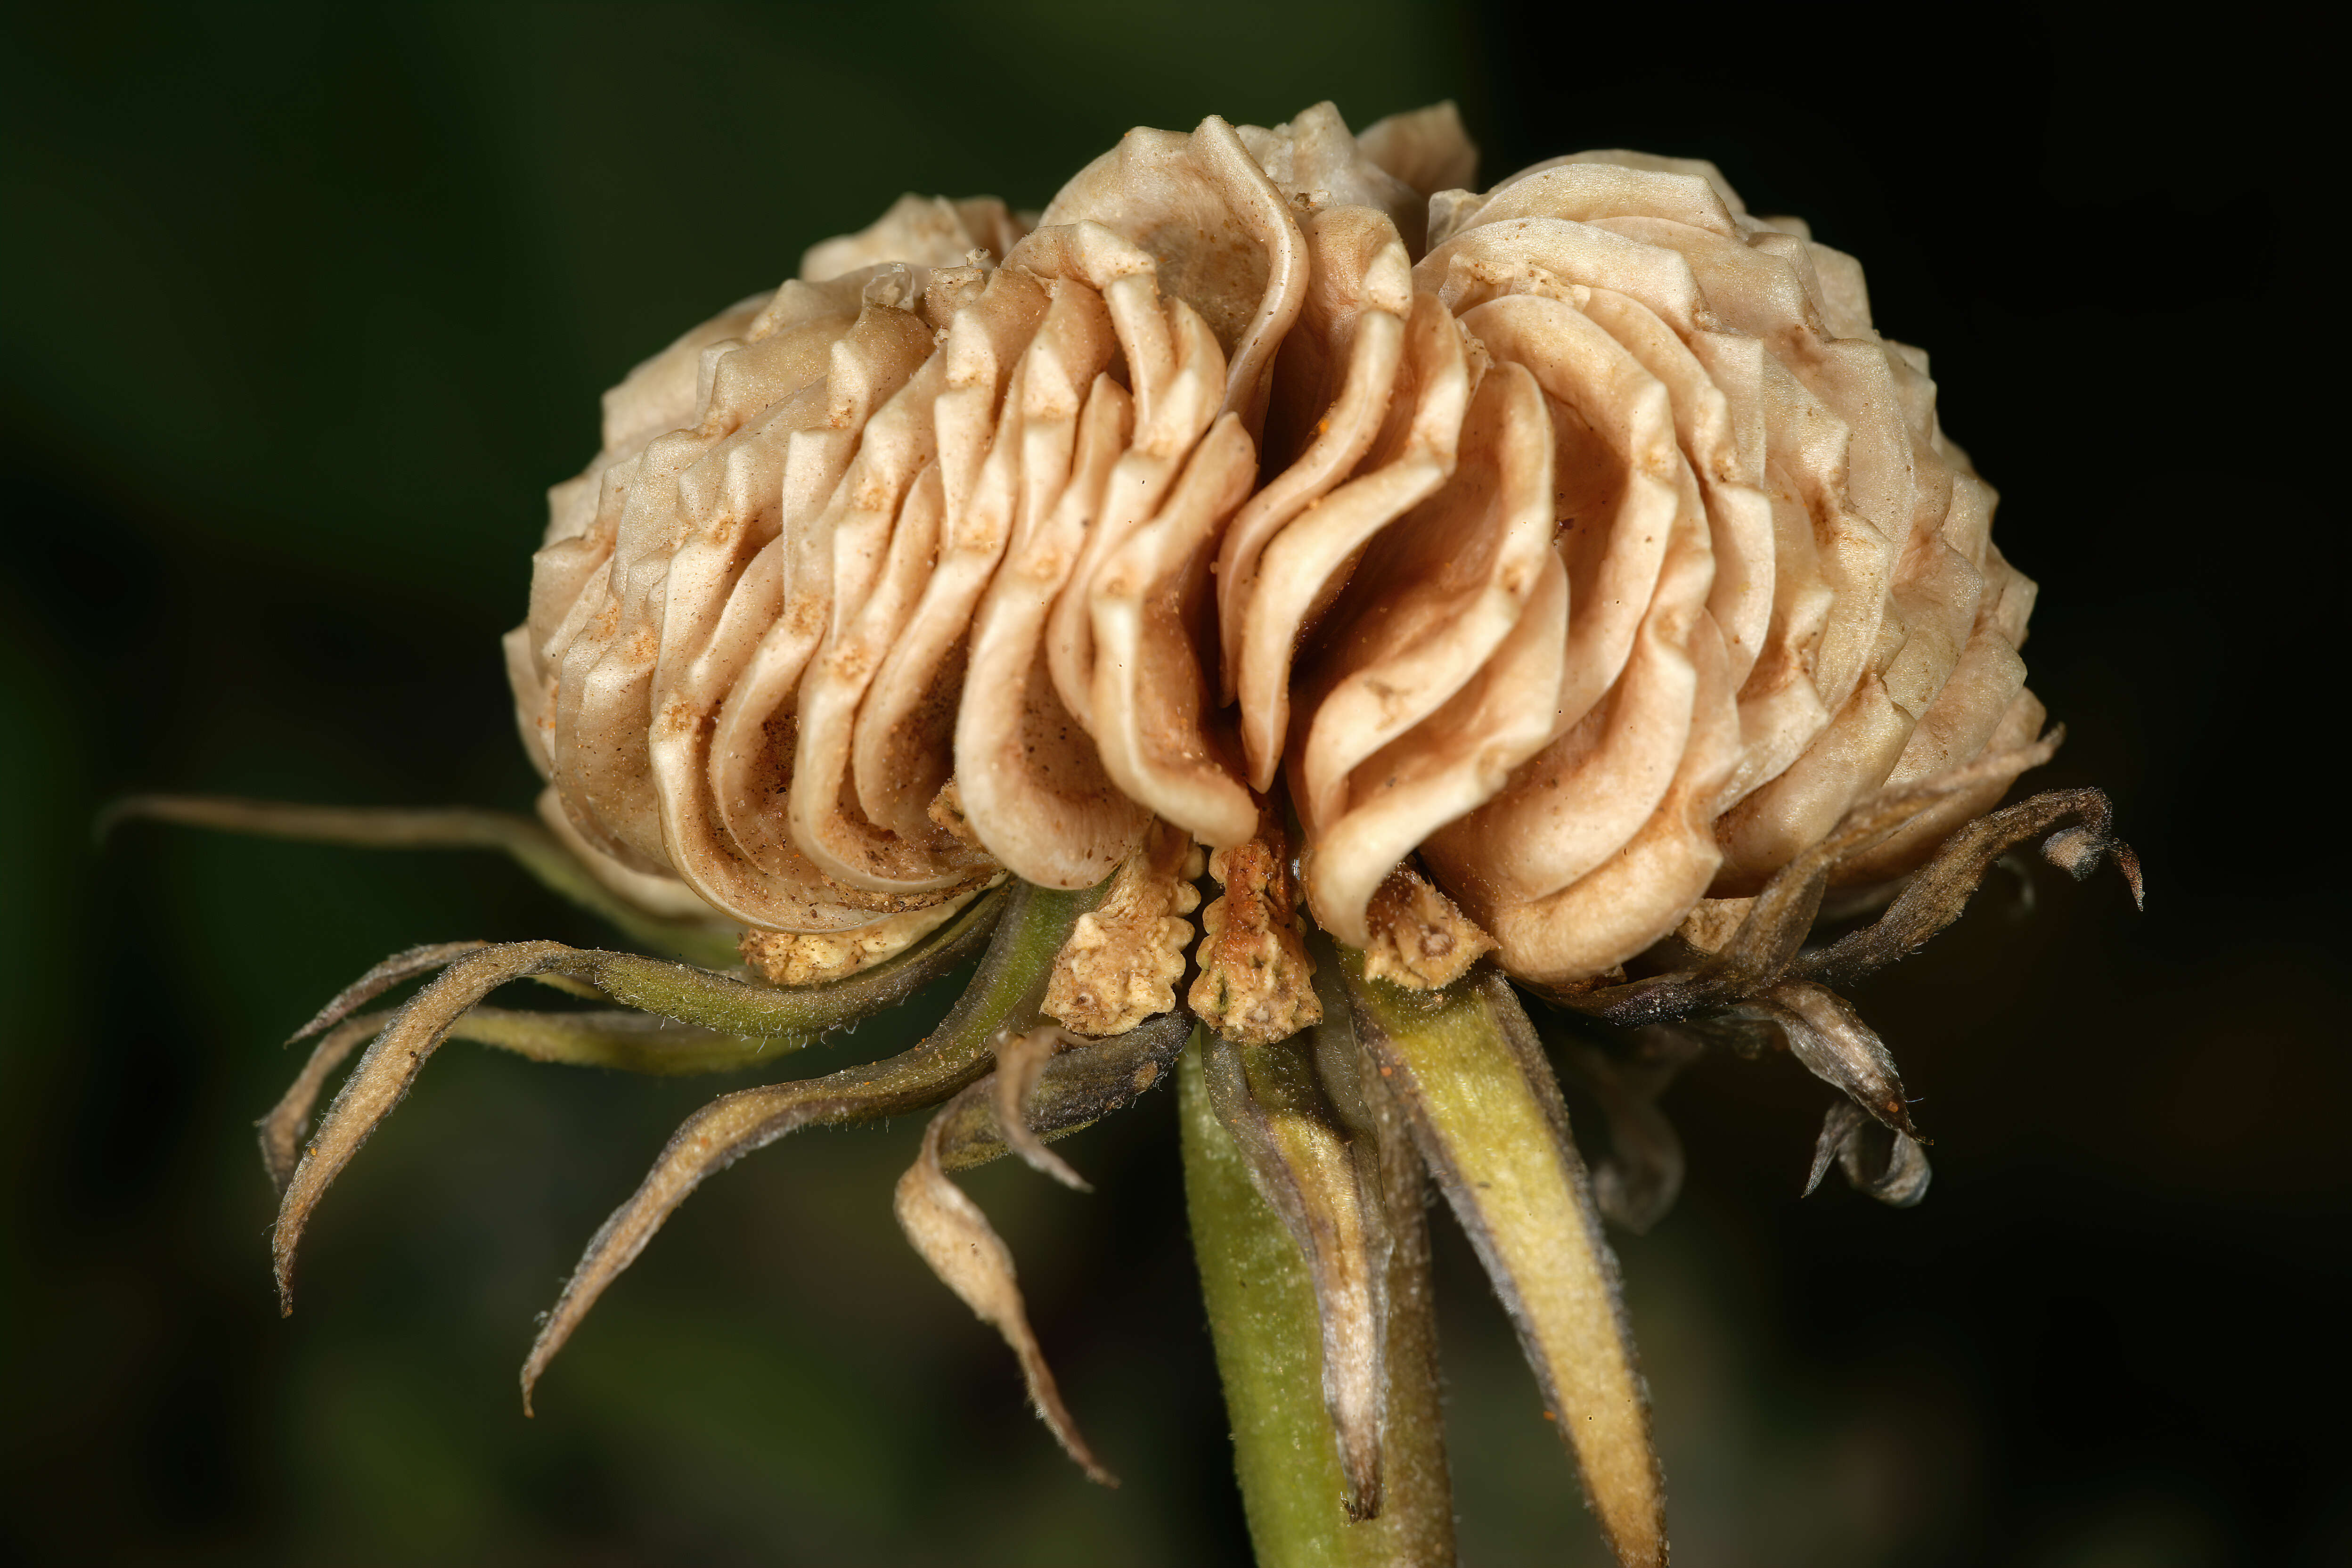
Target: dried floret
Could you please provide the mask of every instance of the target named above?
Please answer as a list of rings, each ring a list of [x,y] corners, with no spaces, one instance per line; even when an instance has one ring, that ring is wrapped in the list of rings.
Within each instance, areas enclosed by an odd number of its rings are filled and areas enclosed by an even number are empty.
[[[1281,125],[1133,131],[1031,216],[990,198],[902,197],[868,228],[811,247],[796,278],[690,331],[607,393],[598,456],[551,494],[525,620],[504,645],[525,749],[547,784],[539,824],[495,813],[360,813],[147,798],[125,811],[351,843],[498,847],[638,937],[729,973],[540,942],[434,944],[373,968],[313,1021],[321,1044],[264,1131],[280,1211],[279,1283],[320,1194],[448,1037],[554,1060],[666,1072],[739,1067],[899,1001],[988,941],[964,996],[925,1044],[885,1062],[724,1097],[689,1121],[589,1247],[524,1369],[528,1390],[596,1298],[705,1175],[796,1128],[941,1106],[898,1194],[908,1237],[947,1283],[1014,1347],[1037,1410],[1090,1475],[1108,1479],[1055,1390],[1003,1244],[948,1173],[1004,1152],[1083,1188],[1046,1143],[1144,1092],[1205,1025],[1185,1063],[1187,1162],[1219,1333],[1255,1533],[1278,1556],[1436,1562],[1451,1531],[1432,1353],[1423,1183],[1433,1175],[1489,1268],[1621,1560],[1663,1563],[1662,1482],[1601,1215],[1643,1227],[1673,1203],[1683,1155],[1656,1097],[1709,1044],[1784,1048],[1837,1091],[1813,1156],[1889,1204],[1917,1202],[1929,1173],[1892,1052],[1838,991],[1948,926],[1996,857],[2027,839],[2078,877],[2110,858],[2140,887],[2095,790],[1990,807],[2053,747],[2019,654],[2036,591],[1991,542],[1994,494],[1941,429],[1925,354],[1878,334],[1859,265],[1792,219],[1752,216],[1711,163],[1617,150],[1569,154],[1472,191],[1475,154],[1449,104],[1350,130],[1325,103]],[[1590,1179],[1514,980],[1591,1023],[1553,1052],[1601,1104],[1612,1145]],[[588,989],[649,1014],[507,1014],[478,1004],[518,978]],[[299,1133],[329,1076],[378,1021],[357,1007],[437,969],[369,1047],[299,1160]],[[1809,948],[1831,888],[1876,921]],[[1203,866],[1223,887],[1193,931]]]

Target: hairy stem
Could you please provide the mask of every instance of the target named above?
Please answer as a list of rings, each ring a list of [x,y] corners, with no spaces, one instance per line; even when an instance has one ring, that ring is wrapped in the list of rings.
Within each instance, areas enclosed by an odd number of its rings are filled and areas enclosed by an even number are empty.
[[[1443,1568],[1453,1562],[1452,1503],[1443,1439],[1425,1247],[1398,1249],[1424,1277],[1392,1293],[1382,1510],[1377,1517],[1354,1523],[1321,1373],[1322,1335],[1312,1276],[1291,1233],[1254,1187],[1247,1164],[1211,1101],[1198,1036],[1180,1066],[1180,1115],[1191,1226],[1234,1441],[1236,1467],[1259,1568]]]

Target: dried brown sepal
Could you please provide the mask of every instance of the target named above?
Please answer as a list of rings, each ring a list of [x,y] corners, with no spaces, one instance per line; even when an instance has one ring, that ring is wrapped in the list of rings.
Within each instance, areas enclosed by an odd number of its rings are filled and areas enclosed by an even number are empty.
[[[2080,880],[2092,875],[2105,858],[2111,858],[2129,886],[2137,906],[2144,907],[2144,888],[2137,856],[2112,831],[2112,806],[2103,791],[2084,789],[2045,792],[1976,819],[1955,832],[1937,853],[1914,874],[1879,920],[1800,960],[1795,971],[1831,984],[1848,984],[1908,955],[1958,920],[1987,872],[2010,848],[2074,817],[2077,825],[2052,833],[2042,847],[2045,858]]]
[[[919,1046],[895,1057],[814,1079],[725,1095],[688,1120],[673,1136],[635,1193],[600,1226],[533,1343],[520,1377],[526,1415],[536,1382],[596,1300],[700,1182],[745,1155],[803,1127],[876,1120],[937,1104],[985,1074],[1001,1032],[1032,1024],[1049,968],[1078,915],[1101,895],[1101,888],[1057,893],[1018,882],[1012,887],[975,975],[940,1026]]]
[[[1439,989],[1461,978],[1481,956],[1495,949],[1495,941],[1410,864],[1397,866],[1373,894],[1366,909],[1370,942],[1364,950],[1367,974],[1413,990]]]
[[[1849,1095],[1853,1102],[1892,1131],[1917,1139],[1918,1134],[1909,1117],[1899,1074],[1887,1048],[1847,1000],[1823,985],[1790,981],[1741,1005],[1737,1014],[1769,1023],[1779,1030],[1792,1055],[1817,1078]]]
[[[895,1213],[910,1243],[934,1272],[977,1316],[998,1331],[1017,1356],[1034,1408],[1066,1451],[1097,1483],[1116,1487],[1117,1479],[1098,1460],[1077,1430],[1027,1320],[1010,1251],[977,1205],[946,1176],[941,1163],[940,1143],[956,1114],[952,1103],[929,1121],[918,1160],[897,1184]],[[974,1085],[965,1095],[986,1096],[988,1085]]]
[[[1914,1206],[1925,1196],[1932,1171],[1919,1142],[1881,1124],[1851,1100],[1840,1098],[1827,1110],[1804,1193],[1808,1196],[1816,1190],[1833,1160],[1856,1189],[1895,1207]]]
[[[1225,889],[1202,911],[1202,938],[1197,952],[1199,973],[1187,995],[1192,1010],[1215,1034],[1241,1045],[1264,1045],[1285,1039],[1322,1019],[1323,1010],[1313,987],[1314,962],[1307,952],[1297,910],[1297,890],[1291,879],[1288,840],[1277,814],[1262,809],[1257,837],[1209,856],[1208,871]]]
[[[1050,1142],[1088,1126],[1131,1102],[1166,1078],[1194,1026],[1181,1013],[1159,1016],[1126,1034],[1061,1051],[1045,1063],[1026,1093],[1021,1110],[1029,1129],[1038,1138]],[[941,1142],[942,1169],[953,1172],[982,1165],[1011,1153],[992,1079],[990,1094],[958,1096]]]
[[[1298,1246],[1312,1281],[1320,1333],[1323,1394],[1333,1425],[1350,1519],[1370,1519],[1381,1512],[1388,1373],[1390,1233],[1376,1144],[1349,1135],[1318,1083],[1313,1042],[1297,1038],[1251,1047],[1213,1036],[1203,1042],[1204,1079],[1219,1120],[1233,1138],[1255,1187]]]
[[[1578,1463],[1591,1510],[1622,1564],[1664,1564],[1666,1559],[1663,1476],[1649,1433],[1645,1389],[1636,1365],[1613,1255],[1608,1247],[1555,1079],[1511,984],[1495,971],[1480,971],[1442,992],[1415,994],[1363,976],[1360,956],[1342,952],[1357,1036],[1408,1111],[1415,1143],[1473,1243],[1518,1331],[1532,1372]]]
[[[1201,901],[1192,883],[1202,868],[1201,848],[1180,828],[1156,818],[1147,830],[1142,846],[1119,867],[1100,903],[1081,917],[1055,960],[1045,999],[1043,1013],[1077,1033],[1097,1038],[1121,1034],[1176,1005],[1175,989],[1193,932],[1189,916]]]
[[[1874,795],[1848,810],[1830,833],[1798,853],[1767,882],[1721,949],[1699,966],[1589,992],[1552,994],[1564,1006],[1625,1026],[1672,1021],[1703,1011],[1723,1009],[1761,994],[1790,973],[1822,906],[1832,875],[1843,861],[1864,852],[1933,805],[1997,777],[2009,777],[2048,760],[2063,740],[2063,725],[2032,746],[1984,755],[1967,765],[1923,782]]]

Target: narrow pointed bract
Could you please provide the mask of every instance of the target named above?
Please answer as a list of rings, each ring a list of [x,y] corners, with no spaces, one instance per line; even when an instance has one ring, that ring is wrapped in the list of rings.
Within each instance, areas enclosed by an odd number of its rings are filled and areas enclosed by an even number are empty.
[[[602,1293],[701,1181],[743,1156],[803,1127],[876,1120],[938,1103],[986,1074],[1001,1031],[1032,1025],[1051,966],[1078,916],[1103,892],[1102,887],[1066,894],[1015,884],[974,978],[948,1016],[921,1045],[895,1057],[807,1081],[745,1090],[722,1097],[684,1122],[634,1194],[601,1226],[541,1329],[520,1374],[526,1414],[538,1379]]]
[[[1556,1084],[1516,996],[1499,973],[1480,971],[1442,992],[1415,993],[1361,976],[1361,956],[1342,950],[1356,1030],[1407,1110],[1420,1151],[1485,1264],[1518,1334],[1547,1405],[1579,1465],[1591,1508],[1622,1563],[1661,1564],[1666,1555],[1663,1476],[1649,1432],[1646,1395],[1622,1310],[1616,1264],[1604,1238]]]
[[[1300,1037],[1266,1046],[1241,1046],[1211,1034],[1202,1045],[1204,1080],[1213,1104],[1260,1195],[1288,1230],[1308,1268],[1321,1334],[1321,1381],[1339,1447],[1351,1517],[1370,1518],[1381,1512],[1387,1370],[1389,1229],[1380,1191],[1377,1151],[1354,1145],[1318,1083],[1311,1039]]]
[[[488,1045],[538,1062],[606,1068],[652,1076],[685,1076],[740,1070],[788,1050],[768,1037],[746,1038],[630,1010],[554,1012],[502,1009],[476,1005],[454,1019],[444,1038]],[[283,1194],[299,1160],[301,1137],[323,1084],[352,1050],[386,1026],[391,1014],[364,1014],[343,1018],[326,1031],[291,1086],[257,1126],[264,1163],[278,1194]]]

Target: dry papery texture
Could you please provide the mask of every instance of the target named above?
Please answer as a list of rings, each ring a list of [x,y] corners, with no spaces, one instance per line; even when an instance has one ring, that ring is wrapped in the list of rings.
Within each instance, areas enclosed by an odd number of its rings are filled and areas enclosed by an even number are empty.
[[[1994,494],[1939,429],[1925,354],[1877,334],[1858,265],[1790,219],[1753,216],[1711,164],[1620,151],[1553,159],[1474,194],[1475,154],[1449,105],[1383,120],[1357,136],[1326,103],[1281,126],[1133,132],[1032,216],[992,200],[903,199],[869,230],[812,248],[798,277],[691,330],[605,395],[604,450],[553,492],[527,622],[507,644],[522,728],[558,824],[619,887],[820,942],[759,943],[782,977],[836,974],[888,955],[1001,872],[1055,889],[1184,872],[1170,836],[1254,867],[1242,900],[1270,1020],[1292,1005],[1290,910],[1252,904],[1296,850],[1307,914],[1407,982],[1437,942],[1547,986],[1601,976],[1671,932],[1704,899],[1748,895],[1860,800],[2031,742],[2042,719],[2018,654],[2034,591],[1990,541]],[[1838,869],[1844,881],[1880,881],[1909,868],[2008,786],[1998,769]],[[1192,904],[1138,885],[1137,996],[1173,1005],[1170,931]]]

